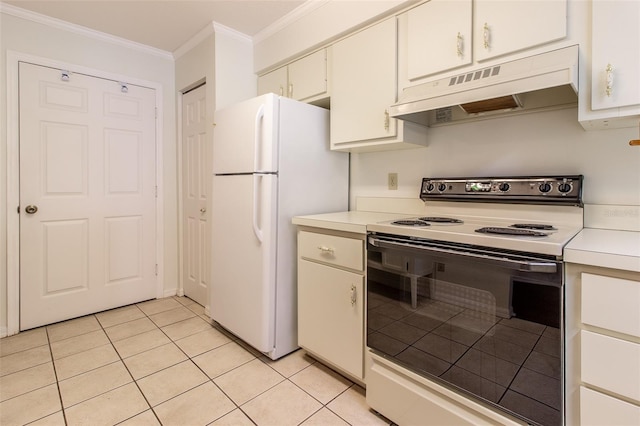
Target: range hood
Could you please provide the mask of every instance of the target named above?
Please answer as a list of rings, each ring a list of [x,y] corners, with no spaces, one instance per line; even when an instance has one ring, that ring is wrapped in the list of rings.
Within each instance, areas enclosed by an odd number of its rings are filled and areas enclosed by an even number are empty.
[[[429,126],[493,117],[498,115],[523,113],[558,108],[573,107],[577,106],[578,76],[578,46],[572,46],[482,68],[406,88],[400,96],[400,101],[389,108],[390,115],[396,118]]]

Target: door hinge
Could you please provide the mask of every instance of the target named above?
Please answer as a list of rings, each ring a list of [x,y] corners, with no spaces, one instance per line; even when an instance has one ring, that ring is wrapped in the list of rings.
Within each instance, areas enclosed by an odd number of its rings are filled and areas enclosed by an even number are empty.
[[[157,277],[158,273],[158,264],[155,264],[155,274]]]

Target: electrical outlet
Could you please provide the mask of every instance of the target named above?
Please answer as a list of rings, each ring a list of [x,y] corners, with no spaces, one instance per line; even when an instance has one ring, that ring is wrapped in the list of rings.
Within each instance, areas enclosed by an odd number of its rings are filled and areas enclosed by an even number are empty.
[[[388,189],[391,190],[397,190],[398,188],[398,174],[396,173],[389,173],[388,176]]]

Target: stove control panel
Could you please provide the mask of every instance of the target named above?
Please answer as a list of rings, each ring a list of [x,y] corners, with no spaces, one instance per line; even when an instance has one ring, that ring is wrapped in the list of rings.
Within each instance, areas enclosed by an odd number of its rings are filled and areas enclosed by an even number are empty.
[[[428,200],[486,202],[549,204],[574,205],[582,206],[582,191],[583,175],[571,175],[569,176],[516,177],[472,178],[423,178],[421,187],[420,198],[424,201]]]

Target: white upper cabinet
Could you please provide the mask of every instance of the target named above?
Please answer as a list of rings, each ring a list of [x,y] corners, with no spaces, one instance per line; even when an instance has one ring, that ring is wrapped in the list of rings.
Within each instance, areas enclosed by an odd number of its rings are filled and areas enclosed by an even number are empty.
[[[328,96],[327,65],[327,49],[323,49],[303,57],[286,66],[277,69],[258,78],[258,95],[269,93],[273,93],[304,102],[311,102]]]
[[[640,104],[640,1],[610,1],[594,0],[592,4],[592,63],[591,98],[593,110],[621,107]]]
[[[258,96],[269,93],[274,93],[281,96],[288,96],[288,67],[284,66],[261,76],[258,79]]]
[[[567,18],[567,0],[430,0],[398,16],[399,24],[399,85],[400,89],[434,80],[452,70],[504,56],[520,52],[567,38],[568,33]]]
[[[423,127],[389,118],[388,107],[397,101],[397,31],[396,18],[392,17],[339,41],[332,46],[331,84],[332,88],[330,119],[331,125],[331,148],[335,150],[354,151],[366,151],[403,148],[426,144],[426,135]]]
[[[443,0],[432,0],[408,11],[406,15],[407,39],[407,75],[409,80],[413,80],[473,63],[472,62],[472,0],[461,0],[457,1]]]
[[[476,61],[482,61],[565,38],[567,34],[567,0],[529,0],[515,1],[493,0],[474,0],[474,52]]]
[[[581,92],[579,102],[579,120],[586,130],[626,127],[637,127],[640,120],[640,2],[621,0],[593,0],[591,4],[591,67],[587,66],[585,84],[581,84]],[[585,50],[588,65],[589,52]]]

